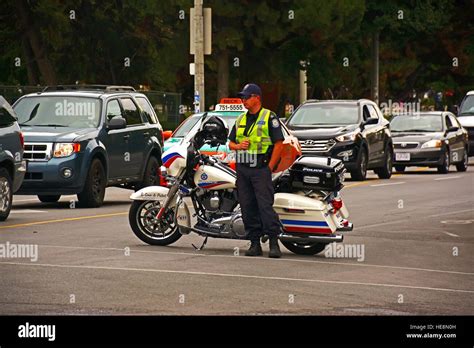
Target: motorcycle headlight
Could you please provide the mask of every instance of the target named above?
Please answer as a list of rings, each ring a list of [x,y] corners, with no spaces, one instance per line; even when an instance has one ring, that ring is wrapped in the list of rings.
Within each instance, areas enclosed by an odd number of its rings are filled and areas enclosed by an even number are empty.
[[[442,146],[442,141],[440,140],[431,140],[429,141],[424,143],[421,147],[422,148],[441,148]]]
[[[57,158],[66,157],[70,156],[71,155],[80,151],[80,144],[78,143],[56,143],[54,147],[53,156]]]
[[[354,141],[359,133],[359,131],[358,130],[347,133],[336,137],[335,139],[340,142],[349,141]]]

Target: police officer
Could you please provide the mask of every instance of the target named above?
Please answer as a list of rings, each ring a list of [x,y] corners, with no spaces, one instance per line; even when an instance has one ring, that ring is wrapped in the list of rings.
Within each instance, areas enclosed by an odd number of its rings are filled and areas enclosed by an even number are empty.
[[[251,242],[251,247],[246,251],[245,256],[262,256],[262,249],[260,243],[260,237],[264,234],[268,234],[270,247],[269,257],[276,258],[282,257],[278,242],[278,235],[280,231],[279,219],[273,208],[274,198],[274,192],[271,175],[271,170],[278,161],[281,145],[284,138],[279,120],[275,114],[269,110],[262,107],[262,93],[260,87],[251,83],[244,86],[243,90],[238,94],[248,111],[238,117],[229,136],[230,141],[229,148],[236,151],[237,187],[244,225]]]

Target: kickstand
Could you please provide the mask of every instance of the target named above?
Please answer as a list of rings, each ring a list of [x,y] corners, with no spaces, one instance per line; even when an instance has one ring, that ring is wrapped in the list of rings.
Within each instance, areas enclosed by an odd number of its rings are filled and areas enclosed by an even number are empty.
[[[192,245],[195,249],[195,250],[199,251],[203,249],[205,246],[207,242],[208,238],[208,236],[206,236],[204,240],[202,245],[199,248],[197,247],[193,244]]]

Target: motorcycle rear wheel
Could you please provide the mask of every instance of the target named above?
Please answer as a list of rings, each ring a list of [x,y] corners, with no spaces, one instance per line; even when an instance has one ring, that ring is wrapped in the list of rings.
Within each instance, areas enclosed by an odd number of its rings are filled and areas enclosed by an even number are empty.
[[[319,253],[324,250],[327,244],[325,243],[309,243],[305,244],[301,243],[285,241],[281,241],[284,246],[289,250],[294,253],[300,255],[314,255]]]
[[[173,209],[168,209],[160,220],[158,222],[155,218],[161,206],[158,201],[133,201],[129,213],[129,222],[133,232],[138,238],[147,244],[165,246],[176,242],[182,235],[179,230],[175,220],[175,213]]]

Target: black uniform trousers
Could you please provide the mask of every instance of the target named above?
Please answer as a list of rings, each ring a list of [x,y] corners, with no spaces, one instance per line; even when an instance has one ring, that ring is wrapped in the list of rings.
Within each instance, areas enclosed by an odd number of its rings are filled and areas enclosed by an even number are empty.
[[[237,163],[237,188],[244,226],[249,238],[253,242],[257,242],[264,233],[272,237],[276,237],[280,232],[280,224],[278,216],[273,208],[274,198],[274,191],[270,168],[266,165],[260,167],[251,167]]]

